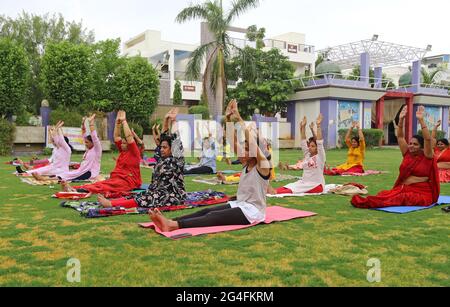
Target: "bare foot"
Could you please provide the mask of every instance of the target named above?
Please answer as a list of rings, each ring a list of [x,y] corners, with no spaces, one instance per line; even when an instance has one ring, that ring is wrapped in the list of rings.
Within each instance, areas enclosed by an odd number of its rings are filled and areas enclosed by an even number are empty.
[[[231,159],[229,158],[227,158],[226,161],[227,165],[231,165],[232,163]]]
[[[274,195],[276,195],[277,194],[276,189],[275,189],[271,186],[269,185],[267,190],[267,194]]]
[[[39,175],[33,172],[32,174],[33,178],[39,181],[41,180]]]
[[[76,190],[71,187],[67,181],[61,180],[60,182],[62,190],[65,192],[75,192]]]
[[[162,213],[157,209],[153,209],[155,210],[148,210],[150,211],[148,212],[153,211],[153,213],[150,213],[152,219],[161,231],[166,232],[174,231],[175,230],[179,229],[179,227],[178,222],[168,219],[162,215]]]
[[[217,180],[218,178],[221,182],[225,182],[226,180],[225,176],[222,174],[224,173],[218,172],[216,176],[217,176]]]
[[[160,229],[161,229],[161,223],[159,218],[154,210],[155,209],[149,209],[148,211],[149,217],[156,226]]]
[[[111,202],[102,195],[100,194],[98,194],[97,200],[104,208],[108,208],[113,206],[112,205]]]

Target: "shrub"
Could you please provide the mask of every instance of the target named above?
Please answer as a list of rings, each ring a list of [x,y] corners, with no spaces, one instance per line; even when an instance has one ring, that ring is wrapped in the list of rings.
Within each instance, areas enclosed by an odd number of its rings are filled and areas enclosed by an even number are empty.
[[[52,111],[50,115],[50,125],[55,125],[60,120],[64,121],[64,126],[67,127],[81,127],[82,120],[83,116],[77,112],[76,111],[72,111],[64,108],[59,108],[57,109]]]
[[[24,110],[24,111],[17,115],[15,122],[16,125],[19,126],[29,126],[30,124],[29,122],[32,115],[32,114]]]
[[[0,119],[0,155],[2,156],[9,155],[11,154],[14,141],[15,125],[11,123],[4,119]]]
[[[179,80],[177,80],[175,84],[173,95],[173,104],[176,105],[182,105],[183,101],[182,99],[182,95],[181,84]]]
[[[52,154],[53,149],[48,147],[45,147],[42,152],[43,155],[47,156],[51,156]]]
[[[189,108],[189,114],[200,114],[202,115],[202,119],[207,120],[209,120],[210,116],[208,107],[204,105],[196,105],[198,106],[193,106]]]
[[[366,146],[367,148],[378,146],[384,135],[383,131],[379,129],[363,129],[363,133],[365,138]],[[347,146],[345,143],[345,136],[348,131],[348,129],[341,129],[338,131],[339,137],[339,143],[342,148],[347,148]],[[358,136],[358,134],[356,130],[355,129],[351,135],[351,137]]]

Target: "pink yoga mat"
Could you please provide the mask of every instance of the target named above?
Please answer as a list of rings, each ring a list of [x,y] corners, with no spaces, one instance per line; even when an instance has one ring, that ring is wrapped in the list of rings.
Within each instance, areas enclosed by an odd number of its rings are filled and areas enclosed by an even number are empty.
[[[178,239],[205,234],[223,232],[242,229],[250,227],[257,225],[258,224],[244,225],[240,225],[218,226],[211,227],[191,228],[180,229],[170,232],[163,232],[158,228],[152,223],[140,223],[139,226],[146,228],[152,228],[158,233],[166,237],[173,239]],[[304,211],[276,206],[272,206],[266,208],[266,219],[264,222],[265,224],[269,224],[273,222],[278,222],[285,221],[298,218],[303,218],[313,216],[317,214],[313,212]]]

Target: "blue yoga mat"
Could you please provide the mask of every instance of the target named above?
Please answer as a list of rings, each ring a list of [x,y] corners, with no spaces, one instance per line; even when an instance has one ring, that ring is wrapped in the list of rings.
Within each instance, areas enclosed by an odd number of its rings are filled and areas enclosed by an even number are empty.
[[[438,205],[446,204],[450,204],[450,196],[440,196],[437,203],[427,207],[415,206],[397,206],[391,207],[379,208],[373,209],[375,210],[387,212],[392,213],[396,213],[401,214],[413,212],[422,210],[429,209]]]
[[[231,170],[224,170],[219,172],[222,172],[220,173],[227,174],[235,174],[240,172],[241,171]]]

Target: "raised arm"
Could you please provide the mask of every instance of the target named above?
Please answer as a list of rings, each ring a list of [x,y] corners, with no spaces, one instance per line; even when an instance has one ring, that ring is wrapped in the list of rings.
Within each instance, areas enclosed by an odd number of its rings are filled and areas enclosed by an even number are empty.
[[[143,145],[143,142],[135,132],[134,129],[131,129],[131,132],[135,141],[138,145]]]
[[[441,124],[441,120],[438,120],[434,126],[433,129],[431,137],[432,139],[432,148],[434,149],[436,147],[437,141],[437,130],[438,128]]]
[[[317,140],[317,135],[314,129],[314,122],[311,122],[309,128],[310,126],[310,130],[312,134],[313,138]]]
[[[271,163],[267,159],[267,158],[257,144],[258,144],[257,140],[258,134],[255,129],[251,128],[252,129],[245,129],[245,136],[249,143],[249,148],[251,153],[251,146],[256,146],[256,155],[257,163],[256,167],[262,176],[269,176],[271,168]],[[243,128],[245,127],[245,123],[240,115],[237,105],[237,100],[233,100],[229,103],[231,104],[230,109],[232,116],[239,124]]]
[[[88,117],[87,119],[90,129],[90,133],[94,147],[94,149],[98,151],[102,151],[102,148],[101,143],[96,131],[95,124],[95,119],[96,115],[95,113]]]
[[[321,123],[323,119],[322,113],[321,115],[320,113],[316,121],[317,133],[316,140],[323,140],[322,132],[321,127]]]
[[[359,122],[356,122],[355,125],[356,129],[357,127],[359,140],[360,147],[362,151],[365,151],[365,146],[366,146],[365,142],[365,138]]]
[[[351,134],[354,128],[355,128],[356,122],[353,122],[351,127],[349,129],[345,137],[345,141],[348,147],[350,148],[351,146]]]
[[[114,143],[121,142],[122,138],[121,137],[121,132],[122,120],[126,119],[125,118],[123,112],[124,111],[118,111],[116,118],[114,133]]]
[[[133,135],[129,126],[126,119],[126,115],[125,111],[121,111],[123,112],[123,116],[124,120],[122,120],[122,125],[124,132],[125,138],[128,144],[131,144],[135,142]]]
[[[416,113],[416,117],[420,124],[421,125],[422,133],[424,140],[424,152],[425,156],[429,159],[433,159],[433,152],[431,136],[427,126],[426,125],[424,118],[425,113],[425,109],[423,106],[419,106]]]
[[[397,131],[397,138],[399,146],[403,156],[407,153],[408,149],[408,144],[406,140],[405,140],[403,128],[404,126],[404,121],[407,114],[407,107],[404,107],[399,116],[399,121]]]
[[[304,116],[302,121],[300,123],[300,128],[301,140],[305,140],[307,139],[306,136],[306,130],[307,120],[306,116]]]
[[[86,136],[86,128],[85,124],[86,120],[86,117],[83,117],[82,120],[81,128],[82,132],[82,137],[85,138]]]

